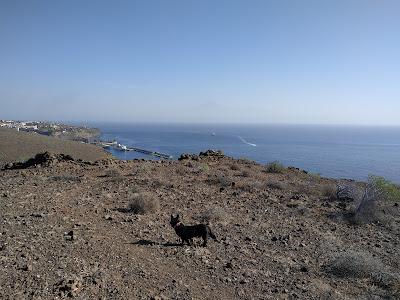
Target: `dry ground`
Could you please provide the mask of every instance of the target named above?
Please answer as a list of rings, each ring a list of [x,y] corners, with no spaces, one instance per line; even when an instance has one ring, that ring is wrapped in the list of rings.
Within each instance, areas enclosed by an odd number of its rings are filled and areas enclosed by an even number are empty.
[[[394,217],[391,222],[375,224],[353,225],[343,217],[352,204],[347,205],[331,199],[325,190],[336,182],[292,169],[280,174],[267,173],[264,166],[244,160],[236,160],[225,157],[205,157],[198,160],[166,161],[162,162],[105,160],[93,163],[54,161],[46,165],[20,170],[0,170],[0,299],[57,299],[67,297],[82,299],[398,299],[400,238],[399,219]],[[210,241],[207,248],[177,245],[178,239],[168,222],[171,213],[180,212],[185,225],[207,220],[217,236],[218,242]],[[144,194],[147,200],[159,202],[159,211],[136,215],[128,209],[131,200]],[[349,255],[367,257],[358,264],[347,260]]]

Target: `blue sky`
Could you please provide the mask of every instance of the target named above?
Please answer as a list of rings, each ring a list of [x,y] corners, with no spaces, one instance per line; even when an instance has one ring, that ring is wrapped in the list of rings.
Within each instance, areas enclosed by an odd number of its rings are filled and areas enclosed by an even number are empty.
[[[400,1],[337,0],[327,1],[234,1],[164,1],[102,1],[98,0],[40,1],[0,0],[0,118],[62,120],[166,122],[336,124],[400,125]]]

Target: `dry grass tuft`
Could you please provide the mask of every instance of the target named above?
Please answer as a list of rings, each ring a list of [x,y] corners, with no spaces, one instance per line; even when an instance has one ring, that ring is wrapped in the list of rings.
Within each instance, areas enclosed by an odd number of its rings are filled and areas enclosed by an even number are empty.
[[[283,190],[287,189],[287,185],[285,183],[277,181],[270,181],[266,183],[266,187],[269,188],[279,190]]]
[[[239,182],[235,184],[236,189],[246,192],[254,192],[258,190],[264,190],[265,186],[260,182],[258,181],[245,181],[243,182]]]
[[[211,184],[217,184],[221,186],[222,187],[227,187],[232,185],[232,181],[224,175],[220,174],[216,175],[215,174],[213,175],[209,175],[207,179],[207,182]]]
[[[121,171],[115,168],[108,168],[105,173],[105,177],[107,177],[109,182],[119,183],[123,182],[125,178],[121,172]]]
[[[241,176],[244,177],[251,177],[251,172],[248,170],[244,170],[241,172]]]
[[[65,174],[63,175],[56,175],[50,178],[53,180],[56,181],[76,182],[81,182],[81,178],[77,176],[73,175]]]
[[[223,208],[219,207],[213,207],[202,212],[198,218],[198,220],[204,223],[227,223],[229,218],[229,216]]]
[[[313,195],[317,195],[320,193],[319,189],[315,186],[309,183],[300,183],[296,185],[295,184],[296,193],[310,196]]]
[[[121,176],[121,172],[118,169],[114,168],[110,168],[108,169],[107,169],[105,173],[106,177],[117,177]]]
[[[345,251],[347,252],[340,253],[325,266],[327,272],[341,278],[355,278],[370,279],[376,284],[386,287],[394,286],[399,279],[399,275],[388,271],[387,267],[380,261],[367,252]]]
[[[322,187],[322,192],[323,196],[332,201],[337,200],[337,186],[334,184],[327,184]]]
[[[153,196],[148,193],[137,193],[139,194],[134,194],[131,200],[130,201],[128,209],[129,211],[135,214],[145,214],[154,213],[158,211],[160,207],[159,201],[158,198],[157,198]]]
[[[230,169],[234,171],[236,171],[240,170],[240,168],[238,164],[236,163],[231,165],[230,164]]]

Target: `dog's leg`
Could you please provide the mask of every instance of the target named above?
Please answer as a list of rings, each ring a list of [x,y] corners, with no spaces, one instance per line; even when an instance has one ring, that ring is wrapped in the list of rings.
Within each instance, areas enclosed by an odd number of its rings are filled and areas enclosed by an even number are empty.
[[[185,241],[182,237],[181,242],[181,246],[184,246],[184,243]]]
[[[202,236],[203,242],[202,246],[205,247],[207,246],[207,234]]]

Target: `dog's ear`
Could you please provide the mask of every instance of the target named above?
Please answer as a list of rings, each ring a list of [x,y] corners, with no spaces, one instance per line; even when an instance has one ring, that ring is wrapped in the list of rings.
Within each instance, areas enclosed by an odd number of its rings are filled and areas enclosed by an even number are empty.
[[[177,214],[176,219],[179,219],[180,218],[179,214]]]
[[[171,220],[175,219],[174,218],[172,213],[171,216]]]

